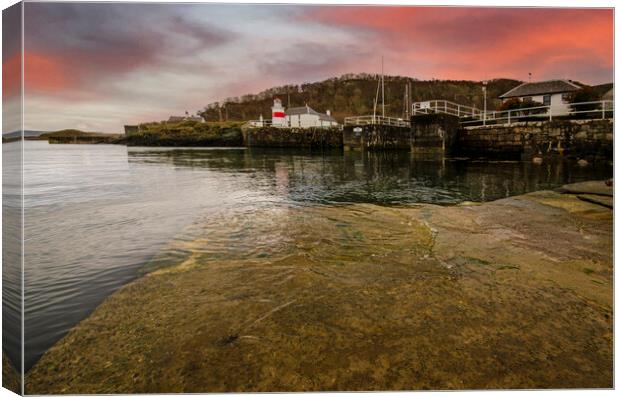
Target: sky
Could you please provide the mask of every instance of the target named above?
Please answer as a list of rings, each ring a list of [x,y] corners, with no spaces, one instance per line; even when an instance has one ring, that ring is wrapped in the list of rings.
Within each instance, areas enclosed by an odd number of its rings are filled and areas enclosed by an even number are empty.
[[[386,74],[404,75],[422,79],[452,79],[483,80],[495,78],[527,79],[530,71],[534,80],[565,78],[592,84],[612,82],[613,76],[613,13],[611,9],[342,6],[200,4],[26,3],[24,15],[24,41],[25,129],[52,130],[68,128],[115,133],[122,132],[124,124],[166,119],[173,114],[193,113],[210,103],[230,97],[259,92],[273,86],[318,81],[347,73],[378,73],[383,55]],[[20,63],[19,46],[4,46],[3,75],[16,76]],[[20,80],[9,78],[3,85],[4,98],[9,101],[18,97]]]

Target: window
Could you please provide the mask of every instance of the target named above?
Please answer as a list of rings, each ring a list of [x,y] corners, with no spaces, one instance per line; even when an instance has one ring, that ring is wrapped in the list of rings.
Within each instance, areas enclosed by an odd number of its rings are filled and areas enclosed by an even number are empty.
[[[526,96],[528,97],[523,97],[522,100],[524,102],[530,102],[532,101],[532,97],[530,96]]]
[[[549,94],[543,96],[543,105],[546,106],[550,106],[551,104],[551,95]]]

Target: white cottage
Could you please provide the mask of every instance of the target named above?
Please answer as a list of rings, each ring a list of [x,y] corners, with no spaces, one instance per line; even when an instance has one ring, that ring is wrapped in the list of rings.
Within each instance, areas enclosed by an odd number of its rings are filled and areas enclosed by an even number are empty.
[[[337,121],[332,117],[328,109],[325,114],[317,112],[307,105],[303,107],[294,107],[286,110],[286,121],[289,127],[293,128],[328,127],[334,127],[338,125]]]
[[[521,100],[531,100],[542,103],[545,106],[550,106],[551,115],[563,115],[568,114],[571,110],[569,103],[570,94],[583,88],[582,84],[569,80],[550,80],[546,81],[524,83],[499,96],[502,101],[506,101],[513,98],[518,98]]]
[[[295,107],[287,109],[284,108],[280,99],[275,98],[272,108],[272,116],[271,125],[280,127],[301,128],[309,128],[314,127],[325,128],[338,126],[337,122],[331,115],[329,110],[324,113],[320,113],[314,110],[307,105],[302,107]],[[257,122],[250,122],[255,126],[262,126],[264,122],[262,118]]]
[[[291,128],[323,128],[336,127],[340,124],[331,115],[329,110],[324,113],[318,112],[311,108],[307,105],[302,107],[295,107],[287,109],[284,108],[280,99],[275,98],[272,108],[272,117],[271,121],[263,119],[262,114],[259,120],[253,120],[248,122],[249,126],[254,127],[262,127],[267,125],[271,125],[276,127]]]

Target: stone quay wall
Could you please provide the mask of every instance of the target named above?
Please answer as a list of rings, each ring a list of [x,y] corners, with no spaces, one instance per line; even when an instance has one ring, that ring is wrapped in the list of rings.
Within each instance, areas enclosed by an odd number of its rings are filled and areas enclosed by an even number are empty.
[[[459,121],[458,117],[442,114],[430,114],[426,115],[419,115],[411,117],[411,152],[417,155],[444,156],[452,153],[457,142],[459,129]]]
[[[534,157],[545,157],[562,156],[592,159],[613,159],[613,120],[560,120],[519,122],[508,125],[496,125],[461,127],[457,117],[433,113],[431,115],[417,115],[411,118],[411,127],[401,127],[381,125],[370,125],[346,126],[342,129],[334,128],[290,129],[270,127],[247,129],[243,129],[243,142],[247,147],[312,148],[344,148],[344,150],[406,150],[418,155],[465,157],[477,157],[530,160]]]
[[[342,132],[344,150],[410,150],[411,140],[411,131],[409,127],[402,127],[382,125],[362,125],[358,126],[345,126]]]
[[[243,129],[243,139],[245,146],[252,147],[264,147],[285,148],[289,147],[302,148],[341,148],[343,145],[343,135],[341,130],[337,128],[307,128],[309,129],[290,128],[262,127],[262,128]]]
[[[493,125],[462,128],[459,133],[454,155],[459,155],[477,157],[510,157],[528,160],[535,156],[551,157],[556,156],[564,156],[584,158],[602,158],[609,159],[613,158],[613,120],[555,120],[551,121],[521,122],[508,125]]]

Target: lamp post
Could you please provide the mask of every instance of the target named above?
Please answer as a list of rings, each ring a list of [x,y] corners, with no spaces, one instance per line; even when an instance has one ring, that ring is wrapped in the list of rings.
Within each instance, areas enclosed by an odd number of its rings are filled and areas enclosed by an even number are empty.
[[[486,125],[487,111],[487,82],[486,80],[482,82],[482,87],[484,99],[484,108],[483,113],[484,111],[483,118],[483,125]]]

